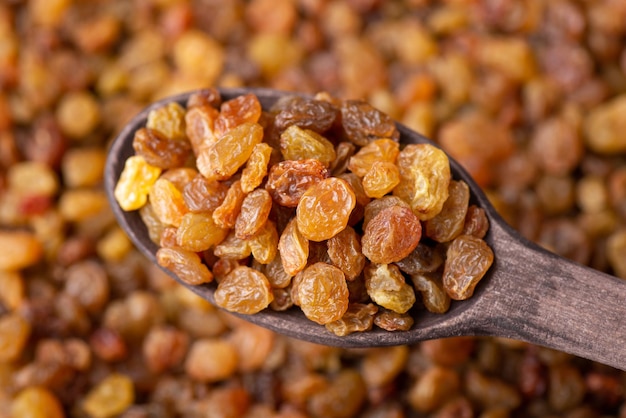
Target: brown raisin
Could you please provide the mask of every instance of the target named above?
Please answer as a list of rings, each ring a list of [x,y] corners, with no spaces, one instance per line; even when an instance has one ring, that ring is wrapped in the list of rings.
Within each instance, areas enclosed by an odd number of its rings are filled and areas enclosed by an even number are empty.
[[[184,165],[191,152],[191,144],[185,139],[171,139],[165,136],[159,131],[147,128],[141,128],[134,133],[133,145],[136,155],[142,156],[150,165],[164,169],[178,167]]]
[[[444,288],[451,298],[457,300],[463,300],[472,296],[475,288],[492,264],[494,257],[493,252],[486,242],[480,239],[470,235],[461,235],[454,239],[448,248],[446,255],[446,260],[444,265],[443,280]]]
[[[238,238],[244,239],[248,239],[255,235],[261,229],[268,219],[272,205],[272,199],[269,193],[264,189],[256,189],[247,195],[243,200],[240,211],[235,223],[235,232]]]
[[[427,310],[434,313],[444,313],[448,311],[451,302],[450,297],[445,290],[440,276],[435,274],[412,274],[411,277],[415,289],[421,293],[422,297],[422,301]]]
[[[278,129],[282,131],[291,126],[297,126],[303,129],[309,129],[319,133],[324,133],[332,127],[340,111],[329,102],[309,98],[297,97],[289,98],[288,104],[276,114],[275,120],[275,124]]]
[[[465,182],[452,180],[449,185],[449,195],[443,206],[441,211],[435,216],[425,222],[424,235],[438,242],[447,242],[452,240],[462,232],[465,222],[469,201],[469,187]]]
[[[318,161],[313,159],[307,160],[288,160],[280,162],[272,166],[269,173],[266,188],[271,195],[274,201],[280,205],[290,207],[296,207],[305,191],[315,184],[329,176],[328,171],[324,165]]]
[[[348,100],[342,103],[341,109],[342,125],[348,139],[359,146],[365,146],[371,141],[378,139],[385,138],[396,140],[399,138],[399,133],[393,120],[387,115],[366,102],[361,100]]]
[[[257,123],[261,115],[261,105],[257,97],[253,93],[249,93],[234,98],[222,103],[219,115],[215,121],[215,133],[218,138],[233,129],[245,123]]]
[[[190,182],[186,184],[182,191],[185,203],[191,212],[212,212],[221,205],[225,198],[229,189],[227,185],[221,182],[215,181],[211,182],[202,175],[198,173]]]
[[[345,229],[327,241],[327,253],[333,265],[338,267],[345,273],[347,280],[353,280],[360,275],[365,265],[366,260],[361,250],[361,241],[359,236],[352,227],[348,226]]]

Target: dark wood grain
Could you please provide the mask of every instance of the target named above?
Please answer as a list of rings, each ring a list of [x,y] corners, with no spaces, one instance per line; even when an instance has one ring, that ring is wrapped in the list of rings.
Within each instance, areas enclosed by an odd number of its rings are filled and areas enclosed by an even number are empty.
[[[470,185],[473,201],[487,211],[491,225],[490,231],[485,239],[494,250],[495,258],[494,265],[480,283],[472,299],[453,303],[449,312],[439,315],[416,309],[412,313],[417,321],[411,330],[403,332],[388,332],[380,329],[339,337],[329,332],[325,328],[310,321],[297,309],[282,312],[266,311],[242,318],[291,337],[323,344],[344,347],[367,347],[409,344],[428,339],[466,335],[488,335],[512,338],[556,349],[626,370],[626,281],[608,275],[566,260],[540,248],[524,239],[507,225],[491,206],[483,193],[456,161],[450,160],[454,178],[462,179]],[[126,159],[133,154],[132,139],[135,131],[145,123],[149,110],[164,103],[157,102],[133,119],[118,136],[110,148],[105,175],[106,189],[117,220],[140,251],[154,263],[157,246],[150,240],[138,212],[123,212],[113,197],[113,190]],[[227,99],[251,92],[256,93],[265,109],[286,93],[263,89],[222,89],[223,98]],[[215,285],[189,286],[167,271],[171,276],[212,303]],[[430,142],[426,138],[399,124],[402,143]],[[184,104],[189,94],[166,99]]]

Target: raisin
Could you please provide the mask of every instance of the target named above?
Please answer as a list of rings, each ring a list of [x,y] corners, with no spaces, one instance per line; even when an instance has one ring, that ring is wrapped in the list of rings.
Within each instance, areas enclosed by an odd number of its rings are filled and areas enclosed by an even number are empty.
[[[333,266],[322,262],[318,262],[308,267],[299,273],[293,278],[292,293],[292,299],[295,305],[300,307],[308,319],[321,324],[326,324],[338,320],[344,315],[348,308],[349,294],[344,274],[339,268]]]
[[[268,263],[263,267],[263,271],[269,281],[273,289],[284,288],[288,287],[291,283],[292,276],[290,275],[284,270],[280,254],[276,254],[273,260]]]
[[[235,128],[243,124],[250,123],[254,123],[258,122],[262,112],[261,105],[256,95],[250,93],[225,101],[221,106],[219,115],[215,121],[215,133],[218,138]]]
[[[441,150],[430,144],[409,144],[399,153],[397,161],[400,173],[400,182],[392,192],[409,203],[412,209],[421,221],[430,219],[440,212],[448,196],[448,189],[451,178],[449,161],[447,155]]]
[[[328,177],[329,175],[328,171],[324,165],[318,161],[313,159],[306,160],[290,160],[282,161],[272,166],[269,173],[266,188],[272,197],[274,201],[280,205],[290,207],[296,207],[305,191],[315,184]]]
[[[213,280],[213,275],[206,266],[202,262],[200,257],[194,252],[178,248],[161,248],[156,252],[157,263],[162,267],[174,273],[179,279],[188,284],[193,285],[209,282]]]
[[[176,167],[165,171],[161,174],[160,178],[170,181],[179,191],[183,192],[185,187],[193,180],[195,176],[199,174],[194,168],[188,167]]]
[[[370,170],[373,164],[377,162],[384,162],[395,163],[398,155],[400,151],[398,142],[388,139],[378,139],[372,141],[358,150],[356,154],[349,159],[348,165],[348,169],[359,177],[364,177]]]
[[[398,267],[392,264],[370,264],[365,270],[365,283],[368,294],[375,303],[385,308],[401,314],[405,313],[415,304],[415,294],[413,289],[405,280]]]
[[[365,175],[362,180],[363,189],[366,195],[371,198],[381,198],[394,189],[400,182],[399,169],[394,163],[382,161],[377,161],[372,165],[370,169]]]
[[[406,257],[395,263],[403,272],[408,274],[433,273],[443,265],[445,253],[441,246],[431,246],[424,243],[420,242],[414,250]]]
[[[235,223],[235,231],[238,238],[244,239],[248,239],[255,235],[261,229],[268,219],[272,205],[272,199],[269,193],[264,189],[256,189],[250,193],[243,199],[240,211]]]
[[[241,186],[244,193],[249,193],[260,185],[268,172],[268,166],[272,152],[272,147],[266,143],[259,143],[254,147],[246,166],[242,171],[241,182]]]
[[[366,102],[361,100],[348,100],[342,103],[341,109],[342,125],[346,135],[349,140],[359,146],[365,146],[370,142],[377,139],[387,138],[395,140],[399,139],[399,133],[392,118]]]
[[[247,258],[251,253],[250,243],[248,240],[244,240],[237,237],[233,230],[231,231],[225,239],[215,247],[213,252],[215,256],[222,258],[240,260]]]
[[[201,106],[210,106],[215,108],[219,108],[222,101],[220,93],[218,89],[213,87],[201,89],[190,94],[186,104],[188,110]]]
[[[227,185],[221,182],[215,181],[211,182],[202,175],[198,173],[190,182],[185,185],[182,191],[184,202],[191,212],[199,213],[202,212],[214,212],[223,202],[229,189]]]
[[[422,297],[422,301],[427,310],[434,313],[444,313],[448,311],[451,301],[450,297],[445,290],[440,276],[432,274],[412,274],[411,277],[415,289],[421,293]]]
[[[214,123],[219,114],[218,110],[210,106],[198,106],[188,110],[185,116],[186,130],[186,134],[190,142],[194,155],[199,156],[212,144],[216,142],[217,138],[214,132]]]
[[[403,207],[410,208],[409,204],[400,198],[396,196],[392,195],[388,195],[378,199],[374,199],[365,205],[364,210],[363,225],[363,229],[365,229],[370,221],[382,210],[389,207],[394,206],[398,206]]]
[[[465,222],[469,201],[469,187],[465,182],[452,180],[449,185],[449,195],[443,206],[441,211],[435,216],[425,222],[424,235],[438,242],[447,242],[452,240],[462,232]]]
[[[229,231],[216,225],[210,213],[186,213],[183,217],[176,233],[176,241],[179,246],[188,251],[201,252],[217,245],[226,238]]]
[[[235,226],[237,218],[239,215],[246,194],[242,191],[240,179],[236,181],[233,182],[226,194],[223,201],[215,210],[212,215],[216,225],[227,229]]]
[[[462,232],[462,234],[467,235],[472,235],[478,238],[484,238],[489,228],[489,221],[486,214],[484,209],[479,207],[475,205],[470,205],[467,210],[467,212]]]
[[[296,96],[289,99],[288,105],[279,111],[275,117],[275,124],[278,129],[282,131],[292,126],[296,126],[303,129],[309,129],[319,133],[323,133],[329,130],[335,122],[340,111],[329,102]]]
[[[374,304],[370,303],[371,304],[350,304],[345,314],[338,320],[325,324],[326,329],[339,336],[345,336],[355,332],[370,331],[373,325],[374,317],[378,309]]]
[[[274,222],[268,220],[263,225],[249,241],[249,245],[252,255],[256,261],[262,264],[268,264],[277,256],[278,248],[279,236]]]
[[[407,331],[411,329],[414,323],[413,317],[408,313],[401,314],[387,309],[380,309],[374,318],[374,324],[379,327],[387,331]]]
[[[146,128],[153,129],[159,132],[167,138],[173,140],[183,140],[186,138],[185,125],[185,110],[182,106],[175,102],[171,102],[166,105],[153,109],[149,112],[146,124]]]
[[[457,300],[463,300],[472,296],[476,286],[491,266],[494,257],[493,252],[486,242],[480,239],[470,235],[461,235],[454,239],[448,248],[444,265],[443,280],[444,288],[451,298]]]
[[[345,229],[327,241],[327,253],[333,265],[340,268],[345,273],[347,280],[353,280],[360,275],[365,265],[366,260],[364,255],[362,254],[360,237],[352,227],[348,226]]]
[[[298,230],[308,239],[314,241],[322,241],[333,237],[347,226],[350,215],[356,204],[356,197],[350,185],[344,180],[334,177],[329,177],[312,186],[303,194],[297,207],[296,217]]]
[[[380,211],[367,225],[364,231],[362,239],[362,247],[363,253],[370,261],[380,264],[386,264],[396,262],[401,260],[407,256],[415,249],[419,242],[421,237],[421,224],[418,218],[410,209],[399,206],[391,206]]]
[[[284,160],[296,160],[315,159],[321,162],[327,168],[336,157],[334,146],[330,141],[314,131],[303,129],[295,125],[286,129],[280,136],[280,148]]]
[[[219,284],[214,294],[216,304],[221,307],[229,311],[244,314],[254,314],[268,307],[273,298],[269,282],[265,275],[259,271],[246,266],[239,266],[229,273]]]
[[[285,272],[292,276],[303,270],[306,266],[309,254],[309,241],[302,235],[297,227],[297,222],[294,217],[287,225],[280,237],[278,245],[283,267]]]
[[[348,170],[348,165],[351,157],[355,154],[356,150],[356,146],[350,142],[344,141],[337,144],[335,150],[336,156],[329,167],[331,172],[333,176],[338,176],[344,173]]]
[[[230,130],[200,153],[196,161],[198,169],[208,180],[224,180],[229,178],[236,173],[238,169],[246,163],[256,145],[261,142],[263,135],[263,128],[258,124],[250,122],[246,122]]]
[[[140,156],[132,156],[126,160],[124,168],[116,185],[114,192],[115,199],[123,210],[128,211],[139,209],[146,204],[151,187],[157,180],[161,173],[161,169],[148,164],[144,158]]]
[[[188,211],[181,192],[177,189],[173,183],[163,178],[159,178],[150,189],[149,196],[149,200],[156,215],[163,224],[173,226],[179,226],[183,217]]]
[[[136,155],[142,156],[150,165],[164,169],[178,167],[184,165],[191,152],[191,144],[186,140],[171,139],[165,136],[159,131],[147,128],[141,128],[134,133],[133,145]]]

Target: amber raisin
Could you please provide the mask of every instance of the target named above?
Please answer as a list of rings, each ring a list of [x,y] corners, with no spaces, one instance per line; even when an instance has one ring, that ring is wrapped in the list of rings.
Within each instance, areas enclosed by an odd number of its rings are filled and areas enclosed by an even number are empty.
[[[134,134],[133,145],[136,155],[142,156],[149,164],[162,169],[177,167],[184,165],[191,152],[191,145],[187,140],[177,139],[171,139],[165,136],[159,131],[147,128],[141,128]]]
[[[350,304],[345,314],[338,320],[325,324],[326,329],[339,336],[343,336],[348,335],[354,332],[370,331],[373,325],[374,317],[378,309],[374,304],[370,303],[371,304]]]
[[[175,102],[171,102],[166,105],[153,109],[149,112],[146,124],[146,128],[157,130],[167,138],[175,140],[182,140],[186,137],[185,130],[185,111],[182,106]]]
[[[398,267],[392,264],[370,264],[365,270],[365,283],[368,294],[375,303],[385,308],[402,314],[407,312],[415,303],[415,294],[413,289],[410,285],[406,283],[405,279]]]
[[[258,124],[250,122],[246,122],[232,129],[222,136],[215,142],[209,145],[197,158],[196,163],[199,171],[209,180],[224,180],[230,178],[242,166],[246,163],[256,145],[261,142],[263,135],[263,128]]]
[[[393,120],[387,115],[366,102],[361,100],[346,100],[341,107],[342,125],[347,137],[354,143],[359,146],[366,146],[370,141],[383,138],[388,138],[396,140],[399,138],[399,133]]]
[[[245,193],[249,193],[260,185],[267,174],[268,170],[268,166],[272,152],[272,147],[266,143],[263,142],[256,145],[255,146],[245,167],[242,172],[241,179],[241,185],[242,189]]]
[[[350,142],[344,141],[337,144],[335,150],[336,156],[329,167],[331,172],[333,176],[338,176],[344,173],[348,170],[348,166],[350,158],[355,154],[356,150],[356,146]]]
[[[444,265],[443,280],[444,288],[451,298],[457,300],[463,300],[472,296],[476,286],[488,270],[493,262],[494,256],[493,252],[486,242],[480,239],[470,235],[461,235],[454,239],[448,248],[446,255],[446,260]]]
[[[268,264],[277,256],[278,248],[279,236],[274,222],[268,220],[263,225],[249,241],[249,246],[255,260],[262,264]]]
[[[218,110],[210,106],[198,106],[188,110],[185,115],[186,129],[186,133],[194,153],[197,157],[212,144],[218,140],[214,132],[214,123],[219,113]]]
[[[169,181],[160,177],[150,189],[149,196],[150,203],[156,215],[163,224],[174,226],[180,225],[183,217],[188,211],[181,192]]]
[[[238,180],[233,182],[226,194],[222,202],[215,210],[212,214],[215,224],[223,228],[231,228],[235,226],[237,218],[239,215],[246,194],[241,190],[241,182]]]
[[[271,195],[274,201],[280,205],[290,207],[296,207],[305,191],[315,184],[328,177],[329,173],[325,166],[317,160],[310,159],[308,160],[290,160],[282,161],[272,166],[269,173],[266,188]]]
[[[353,280],[360,275],[365,265],[366,260],[364,255],[362,254],[360,237],[352,227],[349,226],[327,241],[327,253],[333,265],[338,267],[345,273],[348,280]]]
[[[219,284],[214,294],[217,305],[227,310],[243,314],[254,314],[268,307],[273,298],[269,282],[263,273],[259,271],[246,266],[239,266],[229,273]]]
[[[400,182],[399,169],[394,163],[379,161],[373,164],[362,180],[363,188],[366,195],[371,198],[381,198],[394,189]]]
[[[402,271],[408,274],[429,273],[435,272],[443,264],[445,256],[445,250],[443,250],[441,246],[431,246],[422,242],[420,242],[414,250],[406,257],[395,263]]]
[[[489,228],[489,221],[486,214],[484,209],[479,207],[475,205],[470,205],[468,208],[465,221],[462,232],[462,234],[467,235],[472,235],[478,238],[484,238]]]
[[[298,229],[307,239],[314,241],[323,241],[331,238],[341,231],[347,226],[350,215],[356,204],[356,197],[350,185],[344,180],[334,177],[329,177],[312,186],[303,194],[297,207],[296,217]]]
[[[191,285],[196,285],[212,281],[213,276],[207,267],[203,264],[201,259],[196,253],[178,248],[161,248],[156,252],[157,263],[162,267],[172,272],[180,279],[184,282]]]
[[[235,230],[237,237],[244,239],[248,239],[255,235],[265,224],[269,216],[272,205],[272,199],[269,193],[264,189],[256,189],[250,193],[243,199],[240,211],[235,223]]]
[[[284,271],[288,274],[292,276],[296,274],[305,268],[308,260],[309,252],[309,241],[300,232],[297,227],[297,222],[294,217],[287,225],[280,237],[278,246]]]
[[[221,205],[225,198],[229,189],[226,184],[216,181],[211,182],[202,175],[198,173],[190,182],[185,185],[182,191],[185,203],[191,212],[212,212]]]
[[[374,318],[374,324],[383,329],[389,331],[406,331],[411,329],[414,323],[413,317],[408,313],[401,314],[387,309],[379,309],[379,311]]]
[[[402,199],[396,196],[392,195],[388,195],[378,199],[372,199],[369,203],[365,205],[364,210],[363,225],[363,229],[365,229],[368,223],[382,210],[388,207],[393,206],[399,206],[403,207],[410,208],[409,204]]]
[[[452,240],[462,232],[465,222],[469,201],[469,187],[465,182],[452,180],[449,185],[449,195],[443,206],[441,211],[435,216],[425,222],[424,235],[438,242],[447,242]]]
[[[222,103],[219,115],[215,121],[215,132],[218,138],[233,129],[245,123],[257,123],[262,113],[261,105],[257,97],[253,93],[249,93],[234,98]]]
[[[366,226],[362,239],[362,247],[363,253],[370,261],[380,264],[386,264],[399,261],[409,255],[419,243],[421,236],[421,224],[419,220],[411,210],[407,208],[399,206],[391,206],[380,211]]]
[[[326,324],[340,319],[348,309],[349,294],[344,274],[339,268],[333,266],[322,262],[318,262],[308,267],[299,273],[293,278],[292,295],[292,299],[295,304],[300,307],[306,316],[311,320],[320,324]]]
[[[400,151],[398,142],[388,139],[377,139],[360,148],[356,154],[349,159],[348,165],[348,169],[359,177],[364,177],[371,168],[374,163],[379,162],[384,162],[395,163],[398,155]]]
[[[214,255],[221,258],[239,260],[244,259],[251,254],[251,250],[249,241],[238,238],[232,230],[225,239],[214,248]]]

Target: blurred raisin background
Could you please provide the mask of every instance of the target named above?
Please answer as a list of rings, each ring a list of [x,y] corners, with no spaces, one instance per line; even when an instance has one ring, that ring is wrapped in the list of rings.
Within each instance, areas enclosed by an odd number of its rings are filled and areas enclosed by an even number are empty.
[[[255,418],[552,417],[581,418],[626,417],[626,373],[573,356],[519,342],[492,338],[457,338],[383,349],[343,350],[291,340],[232,318],[191,294],[143,259],[116,225],[101,185],[108,143],[128,119],[153,100],[201,87],[261,86],[306,92],[326,91],[341,98],[363,98],[401,122],[437,141],[472,173],[507,220],[525,236],[566,257],[626,279],[626,2],[620,0],[67,0],[2,0],[0,7],[0,417],[162,418],[167,417]]]

